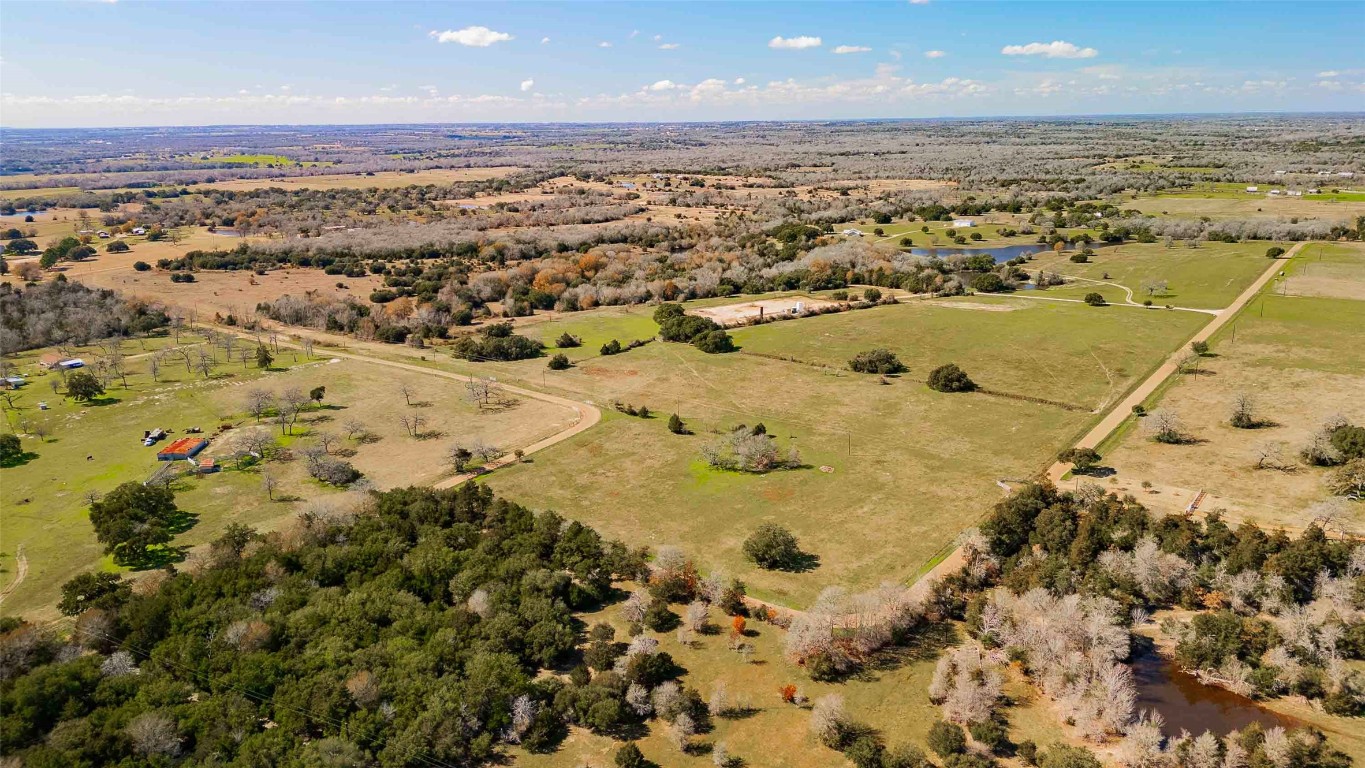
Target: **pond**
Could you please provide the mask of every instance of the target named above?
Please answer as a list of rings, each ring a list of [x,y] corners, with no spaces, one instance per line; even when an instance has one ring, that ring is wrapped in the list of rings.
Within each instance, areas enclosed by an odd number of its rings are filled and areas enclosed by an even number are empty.
[[[229,228],[218,228],[208,234],[215,236],[230,237],[240,237],[242,236],[237,230]]]
[[[993,257],[996,263],[1002,263],[1021,256],[1026,257],[1030,255],[1052,250],[1050,246],[1033,243],[1025,244],[981,248],[959,247],[913,247],[908,250],[911,254],[945,258],[952,255],[974,256],[987,253]],[[1103,246],[1098,243],[1092,243],[1088,247],[1097,250]],[[1065,250],[1072,250],[1069,245]]]
[[[1197,678],[1181,670],[1175,661],[1149,648],[1138,651],[1131,665],[1138,694],[1137,711],[1153,710],[1161,715],[1165,722],[1162,732],[1169,737],[1177,736],[1183,729],[1197,735],[1207,730],[1220,736],[1258,722],[1266,727],[1282,726],[1288,729],[1300,724],[1296,721],[1264,708],[1254,701],[1222,688],[1201,683]]]

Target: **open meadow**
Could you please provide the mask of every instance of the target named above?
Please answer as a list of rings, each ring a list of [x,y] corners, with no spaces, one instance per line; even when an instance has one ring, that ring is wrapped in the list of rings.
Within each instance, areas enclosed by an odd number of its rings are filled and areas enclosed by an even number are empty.
[[[1164,408],[1176,414],[1193,441],[1184,445],[1162,445],[1151,439],[1134,418],[1103,448],[1104,463],[1118,471],[1105,485],[1137,494],[1145,504],[1171,512],[1184,507],[1201,489],[1212,498],[1200,506],[1204,512],[1224,508],[1232,519],[1249,519],[1263,525],[1303,527],[1325,511],[1316,505],[1329,497],[1324,481],[1327,470],[1302,464],[1297,455],[1324,421],[1336,414],[1357,425],[1365,420],[1365,350],[1360,329],[1365,328],[1365,301],[1316,295],[1309,292],[1349,293],[1365,280],[1365,248],[1354,244],[1311,244],[1285,266],[1286,278],[1272,282],[1239,316],[1212,339],[1212,355],[1201,362],[1199,374],[1181,375],[1147,402],[1148,409]],[[1250,395],[1263,427],[1239,430],[1227,422],[1237,396]],[[1348,504],[1338,511],[1338,525],[1358,533],[1365,531],[1365,510]],[[1324,271],[1332,276],[1325,281],[1318,278]]]
[[[1079,279],[1069,286],[1049,289],[1047,295],[1068,296],[1097,291],[1111,303],[1123,301],[1128,294],[1122,288],[1128,289],[1132,300],[1140,303],[1150,299],[1154,305],[1212,309],[1220,309],[1227,306],[1267,268],[1266,249],[1278,244],[1266,242],[1231,243],[1201,242],[1196,249],[1182,243],[1169,247],[1162,244],[1126,244],[1098,249],[1087,264],[1070,262],[1069,254],[1044,253],[1034,258],[1025,268],[1032,274],[1039,270]]]
[[[706,356],[689,346],[657,342],[616,356],[595,357],[587,344],[573,369],[544,372],[544,362],[465,364],[489,375],[512,377],[595,403],[607,412],[600,426],[536,455],[534,462],[495,471],[487,481],[498,493],[587,522],[616,537],[649,545],[680,544],[701,562],[744,574],[755,595],[785,604],[804,605],[826,584],[869,585],[911,577],[1002,493],[995,479],[1033,476],[1096,417],[1091,412],[1118,397],[1203,322],[1201,316],[978,297],[902,304],[734,330],[739,353]],[[804,468],[753,475],[710,469],[698,455],[718,430],[761,422],[785,449],[798,449]],[[745,562],[738,545],[760,522],[786,524],[819,560],[819,567],[802,573],[758,571]],[[930,391],[922,382],[931,367],[954,360],[994,394],[947,395]],[[881,345],[897,353],[910,371],[881,385],[878,377],[851,373],[845,364],[854,353]],[[535,326],[543,339],[567,330],[587,336],[590,320],[570,317]],[[602,322],[635,332],[647,309],[611,313]],[[655,415],[641,419],[605,410],[615,400],[648,407]],[[663,422],[676,411],[694,434],[670,435]]]

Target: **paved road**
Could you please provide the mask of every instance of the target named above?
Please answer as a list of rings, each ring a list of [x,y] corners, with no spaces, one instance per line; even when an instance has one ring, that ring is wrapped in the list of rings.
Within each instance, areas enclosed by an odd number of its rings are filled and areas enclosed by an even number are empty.
[[[1140,404],[1164,382],[1178,371],[1180,362],[1187,354],[1188,344],[1207,340],[1237,315],[1239,311],[1259,293],[1261,289],[1285,268],[1288,259],[1292,258],[1307,244],[1302,242],[1293,246],[1282,259],[1273,260],[1267,269],[1229,306],[1219,311],[1216,317],[1199,331],[1124,399],[1113,407],[1108,414],[1076,443],[1075,447],[1096,447],[1123,423],[1131,413],[1134,405]],[[1052,482],[1057,483],[1071,468],[1070,464],[1056,461],[1045,474]]]

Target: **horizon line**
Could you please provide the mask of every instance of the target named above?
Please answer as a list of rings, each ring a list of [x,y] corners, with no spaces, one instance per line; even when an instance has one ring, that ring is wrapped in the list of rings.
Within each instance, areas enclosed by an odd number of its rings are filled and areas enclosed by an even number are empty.
[[[1365,118],[1365,110],[1331,110],[1313,111],[1268,109],[1264,110],[1196,112],[1138,112],[994,115],[962,116],[907,117],[794,118],[686,120],[478,121],[318,123],[314,122],[286,123],[218,123],[136,124],[93,126],[52,126],[18,127],[0,125],[0,131],[77,131],[251,128],[369,127],[466,126],[644,126],[843,123],[942,122],[1033,120],[1148,118],[1204,118],[1250,116],[1277,117],[1321,117],[1336,116]]]

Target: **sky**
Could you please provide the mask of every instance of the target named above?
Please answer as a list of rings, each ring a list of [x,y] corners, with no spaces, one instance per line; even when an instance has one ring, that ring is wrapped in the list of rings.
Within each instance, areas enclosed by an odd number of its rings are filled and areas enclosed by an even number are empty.
[[[422,2],[46,2],[0,1],[0,124],[9,127],[85,127],[158,125],[769,120],[1280,111],[1365,111],[1365,6],[1360,2],[957,2],[950,0],[879,2],[564,2],[450,3]]]

